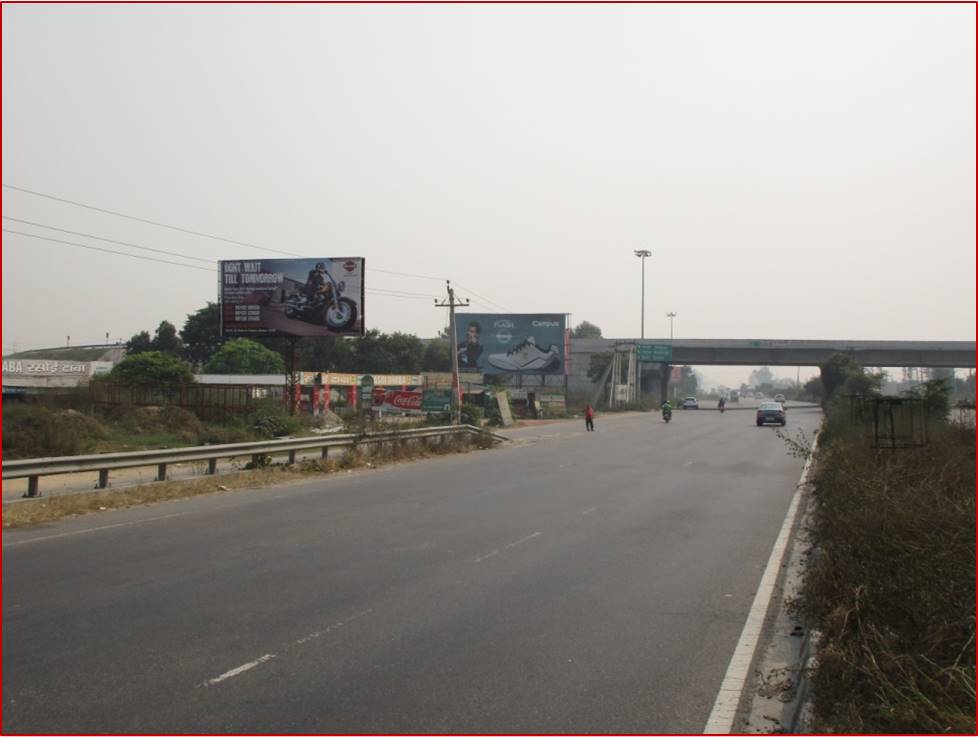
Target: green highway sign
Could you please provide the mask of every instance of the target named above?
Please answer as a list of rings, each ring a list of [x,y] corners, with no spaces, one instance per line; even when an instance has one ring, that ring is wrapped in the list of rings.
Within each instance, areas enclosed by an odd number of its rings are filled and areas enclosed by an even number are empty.
[[[422,410],[428,412],[451,412],[452,390],[426,390],[423,392],[422,405]]]
[[[638,361],[665,363],[671,362],[672,358],[672,346],[660,344],[642,344],[636,346],[636,357]]]
[[[366,375],[362,377],[359,389],[359,401],[361,408],[367,409],[372,406],[373,398],[374,380],[372,375]]]

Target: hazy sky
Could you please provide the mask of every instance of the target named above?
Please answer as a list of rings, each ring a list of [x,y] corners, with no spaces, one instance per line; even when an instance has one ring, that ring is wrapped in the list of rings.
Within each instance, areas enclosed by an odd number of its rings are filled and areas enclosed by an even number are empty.
[[[444,295],[442,278],[450,277],[478,311],[561,312],[596,323],[612,338],[639,334],[641,271],[633,249],[650,248],[646,277],[646,337],[668,336],[667,311],[675,311],[678,337],[975,340],[975,9],[974,5],[419,6],[234,6],[4,5],[3,12],[3,183],[302,256],[364,256],[367,260],[367,327],[433,336],[446,319],[428,295]],[[216,268],[209,273],[3,233],[3,350],[120,338],[169,320],[181,327],[187,314],[216,298]],[[3,215],[210,260],[278,254],[180,233],[3,188]],[[4,228],[209,268],[206,263],[144,252],[4,219]],[[380,269],[434,277],[427,279],[380,273]],[[412,295],[369,294],[371,287]]]

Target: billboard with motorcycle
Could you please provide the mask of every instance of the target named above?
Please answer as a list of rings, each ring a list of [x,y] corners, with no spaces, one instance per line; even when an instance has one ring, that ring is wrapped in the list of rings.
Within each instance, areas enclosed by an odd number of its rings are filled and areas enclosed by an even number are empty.
[[[551,374],[563,373],[566,360],[565,340],[566,314],[506,314],[456,313],[459,368],[461,372]]]
[[[309,337],[364,335],[364,281],[365,259],[358,257],[232,260],[219,262],[219,290],[221,309],[221,335],[226,337],[268,336]]]

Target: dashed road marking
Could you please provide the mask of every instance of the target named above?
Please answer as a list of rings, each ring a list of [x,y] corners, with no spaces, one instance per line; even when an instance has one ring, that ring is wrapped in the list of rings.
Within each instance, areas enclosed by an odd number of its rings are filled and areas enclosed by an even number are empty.
[[[263,663],[275,658],[276,654],[266,654],[258,658],[228,671],[214,678],[205,681],[201,686],[210,686],[238,675],[254,668]]]
[[[496,549],[474,560],[475,563],[480,563],[487,559],[495,556],[507,550],[530,540],[542,534],[538,531],[537,531],[519,540],[504,546],[500,549]]]

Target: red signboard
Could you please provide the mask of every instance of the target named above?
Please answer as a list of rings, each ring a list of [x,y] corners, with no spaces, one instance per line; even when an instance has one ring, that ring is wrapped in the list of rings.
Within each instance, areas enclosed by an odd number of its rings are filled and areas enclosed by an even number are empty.
[[[422,406],[423,392],[419,391],[411,391],[389,390],[375,389],[373,397],[375,407],[382,407],[399,411],[422,411]]]

